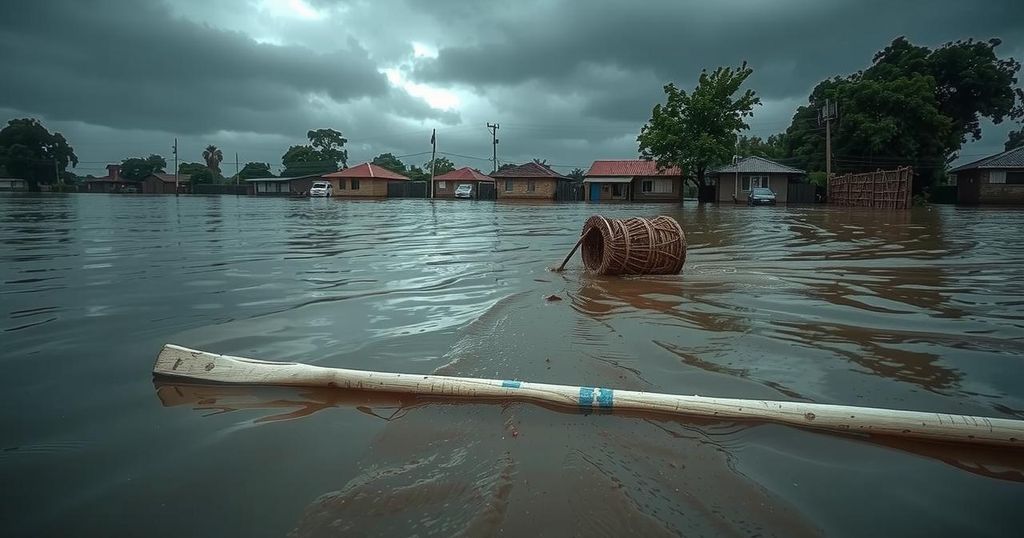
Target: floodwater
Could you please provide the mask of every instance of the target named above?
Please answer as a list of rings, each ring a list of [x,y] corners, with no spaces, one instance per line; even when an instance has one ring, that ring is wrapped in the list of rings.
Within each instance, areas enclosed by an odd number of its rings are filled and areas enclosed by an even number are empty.
[[[633,415],[588,415],[521,403],[466,403],[319,390],[208,386],[152,379],[150,367],[165,342],[222,353],[340,367],[512,379],[713,396],[799,400],[1024,419],[1024,212],[940,207],[902,212],[796,207],[602,206],[408,200],[368,201],[210,197],[0,194],[0,532],[5,536],[369,536],[880,535],[1018,536],[1024,522],[1024,453],[834,435],[777,425]],[[564,274],[549,271],[571,247],[586,217],[598,212],[610,217],[672,215],[684,226],[689,244],[689,258],[680,277],[601,279],[583,274],[578,257]]]

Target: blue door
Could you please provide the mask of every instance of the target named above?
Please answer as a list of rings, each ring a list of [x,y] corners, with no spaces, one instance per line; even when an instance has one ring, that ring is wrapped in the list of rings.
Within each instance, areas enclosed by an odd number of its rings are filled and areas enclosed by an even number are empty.
[[[601,184],[596,182],[590,184],[590,201],[600,201]]]

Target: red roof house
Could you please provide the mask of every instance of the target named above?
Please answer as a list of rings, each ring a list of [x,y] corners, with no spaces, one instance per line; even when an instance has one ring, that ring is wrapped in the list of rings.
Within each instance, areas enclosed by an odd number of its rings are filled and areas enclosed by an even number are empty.
[[[495,179],[469,167],[464,167],[438,176],[434,177],[434,198],[453,198],[455,190],[459,185],[467,184],[472,186],[472,191],[471,196],[476,199],[479,195],[481,184],[489,185],[492,192]]]
[[[559,181],[570,181],[568,178],[543,165],[533,162],[528,163],[495,172],[491,176],[498,181],[497,189],[499,198],[516,199],[543,199],[552,200],[556,199],[557,186]]]
[[[388,197],[388,183],[394,181],[409,181],[410,178],[371,163],[363,163],[353,167],[320,176],[325,180],[330,181],[333,186],[333,196],[350,197]]]
[[[586,201],[605,201],[609,200],[647,202],[663,201],[667,202],[682,201],[683,172],[677,166],[659,170],[655,161],[636,159],[634,160],[603,160],[595,161],[584,177]]]

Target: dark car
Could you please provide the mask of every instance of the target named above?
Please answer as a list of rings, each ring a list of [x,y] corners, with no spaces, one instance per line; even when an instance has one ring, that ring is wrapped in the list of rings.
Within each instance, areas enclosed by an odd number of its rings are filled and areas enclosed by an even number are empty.
[[[769,188],[753,188],[750,192],[747,198],[747,205],[751,206],[756,205],[776,205],[776,194]]]

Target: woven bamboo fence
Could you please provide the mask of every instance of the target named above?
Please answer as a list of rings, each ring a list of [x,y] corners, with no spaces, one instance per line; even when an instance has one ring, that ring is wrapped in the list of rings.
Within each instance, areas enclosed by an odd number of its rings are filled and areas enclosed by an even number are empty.
[[[830,178],[828,189],[828,199],[830,204],[841,206],[899,209],[905,209],[911,207],[911,194],[912,170],[909,166],[892,170],[881,170],[867,173],[851,174]]]

